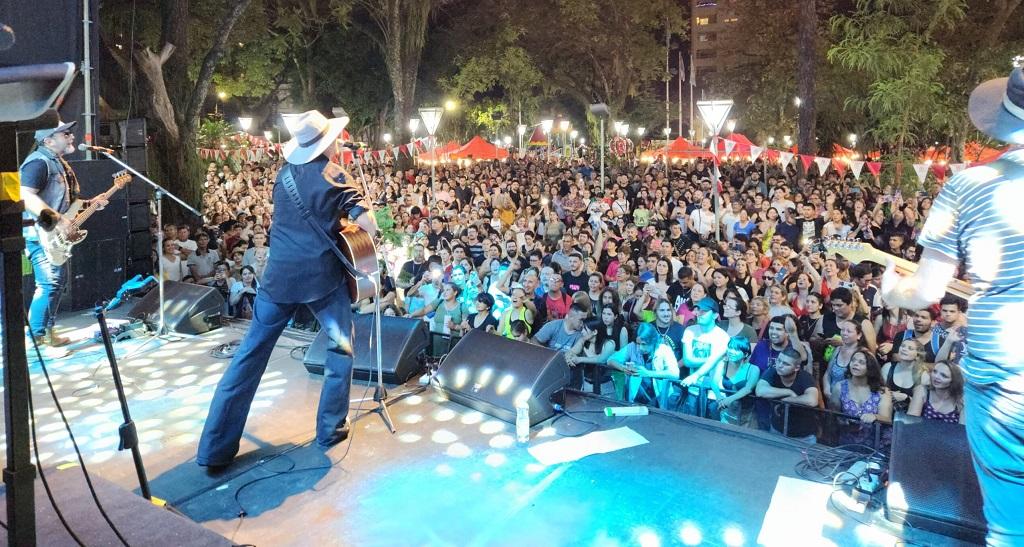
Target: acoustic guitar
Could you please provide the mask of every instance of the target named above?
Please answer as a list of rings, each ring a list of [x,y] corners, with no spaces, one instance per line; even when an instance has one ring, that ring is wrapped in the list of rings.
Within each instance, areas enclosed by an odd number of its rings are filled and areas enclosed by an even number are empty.
[[[108,200],[115,193],[124,187],[132,178],[128,171],[122,170],[112,175],[113,184],[107,191],[92,200],[89,206],[83,208],[84,200],[75,200],[64,214],[65,217],[71,218],[70,226],[66,233],[62,233],[55,228],[50,230],[39,229],[38,234],[44,253],[53,265],[62,265],[70,258],[72,248],[87,237],[89,231],[80,229],[82,225],[99,207],[99,200]]]
[[[340,219],[336,239],[337,247],[348,262],[345,266],[351,302],[374,297],[378,294],[377,279],[379,272],[376,249],[372,237],[357,224],[346,219]],[[334,185],[343,185],[352,177],[338,164],[330,161],[322,174],[326,181]]]
[[[882,251],[865,242],[827,238],[820,241],[825,251],[839,255],[853,263],[868,262],[876,263],[885,266],[887,259],[892,259],[898,272],[905,275],[913,274],[918,268],[918,264],[905,259]],[[954,278],[947,286],[948,292],[966,300],[970,298],[975,292],[974,287],[967,282]]]

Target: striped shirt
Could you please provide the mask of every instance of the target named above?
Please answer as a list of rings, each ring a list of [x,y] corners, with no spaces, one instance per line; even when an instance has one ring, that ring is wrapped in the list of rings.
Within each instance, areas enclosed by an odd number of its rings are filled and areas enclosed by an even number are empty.
[[[967,380],[981,384],[1024,381],[1024,353],[1018,344],[1024,331],[1024,195],[1024,148],[1005,153],[995,162],[966,170],[949,180],[935,200],[931,212],[918,241],[922,246],[966,263],[966,272],[976,291],[971,298],[968,312],[967,353],[962,362]]]

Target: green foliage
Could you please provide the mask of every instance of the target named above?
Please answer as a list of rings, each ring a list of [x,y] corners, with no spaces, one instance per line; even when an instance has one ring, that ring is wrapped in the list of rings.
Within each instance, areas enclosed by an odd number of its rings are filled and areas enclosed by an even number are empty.
[[[197,145],[201,148],[217,148],[223,145],[227,146],[230,141],[229,137],[237,132],[232,125],[219,116],[210,115],[201,122],[197,135]]]
[[[390,205],[374,211],[378,228],[378,232],[382,241],[396,246],[401,245],[404,237],[404,232],[395,229],[396,224]]]
[[[828,51],[828,59],[840,67],[866,75],[870,82],[865,93],[848,97],[844,106],[866,113],[870,120],[870,127],[866,132],[880,142],[893,144],[892,161],[904,161],[908,158],[904,147],[923,144],[922,137],[949,130],[949,119],[955,119],[955,103],[947,99],[947,91],[944,85],[947,53],[933,37],[936,32],[947,31],[964,18],[966,6],[965,0],[858,0],[855,11],[851,14],[834,16],[830,23],[838,41]],[[905,170],[897,170],[907,176],[913,176]]]

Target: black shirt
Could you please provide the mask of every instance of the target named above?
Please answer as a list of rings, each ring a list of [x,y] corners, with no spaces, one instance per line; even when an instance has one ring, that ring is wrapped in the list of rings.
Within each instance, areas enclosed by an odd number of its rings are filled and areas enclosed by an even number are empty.
[[[814,410],[799,404],[791,404],[789,411],[789,423],[787,437],[804,437],[818,433]],[[792,390],[798,396],[802,396],[808,389],[816,387],[813,377],[807,372],[802,370],[798,372],[796,377],[791,385],[784,385],[773,366],[764,372],[761,379],[769,383],[772,387]],[[785,404],[773,404],[771,420],[772,428],[779,432],[784,432]]]
[[[571,272],[564,272],[562,275],[566,291],[571,295],[579,291],[584,291],[588,290],[588,274],[585,272],[577,276],[572,274]]]

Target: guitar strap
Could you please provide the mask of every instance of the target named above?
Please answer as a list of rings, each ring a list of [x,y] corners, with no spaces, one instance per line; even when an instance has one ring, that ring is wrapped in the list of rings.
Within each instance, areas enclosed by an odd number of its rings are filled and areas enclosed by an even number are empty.
[[[337,243],[326,232],[323,228],[313,220],[312,213],[305,205],[298,191],[295,180],[290,168],[290,165],[286,164],[281,172],[281,182],[293,203],[301,214],[303,218],[328,245],[328,246],[352,275],[358,278],[368,278],[368,275],[355,267],[338,247]]]

